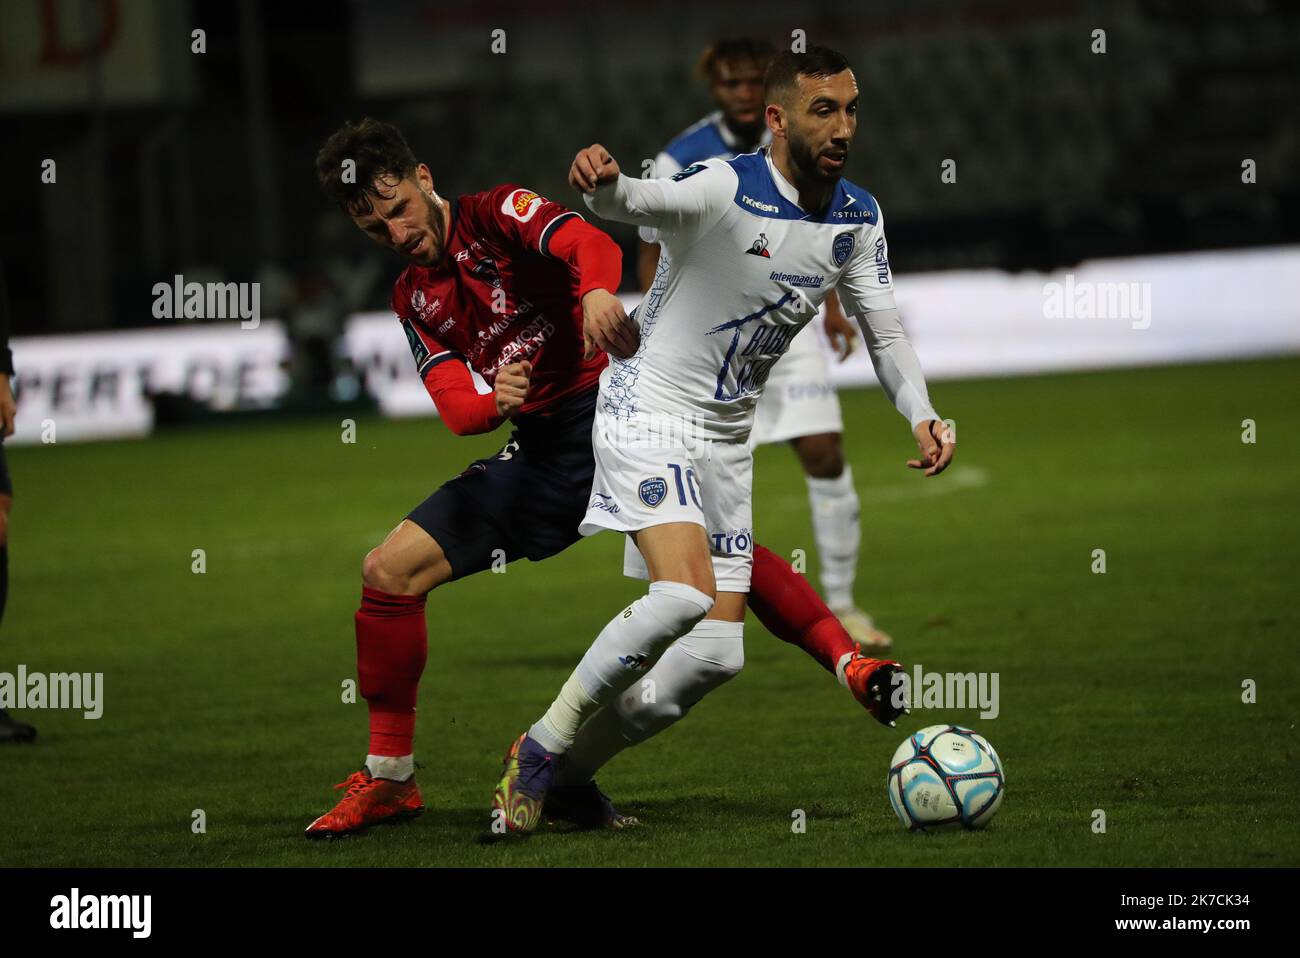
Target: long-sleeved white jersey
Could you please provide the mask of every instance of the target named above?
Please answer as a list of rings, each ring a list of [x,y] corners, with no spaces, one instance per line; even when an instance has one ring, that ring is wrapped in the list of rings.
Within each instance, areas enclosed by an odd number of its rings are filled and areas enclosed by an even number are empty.
[[[884,391],[912,425],[935,417],[915,354],[897,318],[881,213],[872,194],[841,178],[823,214],[808,214],[797,205],[798,192],[774,167],[765,149],[725,161],[714,159],[691,165],[667,179],[638,180],[623,176],[585,198],[597,216],[656,229],[662,247],[655,281],[636,311],[641,336],[638,351],[626,361],[613,358],[601,378],[600,414],[621,421],[674,421],[700,440],[744,442],[752,425],[754,408],[772,366],[815,313],[831,287],[837,287],[845,313],[857,317]]]
[[[740,154],[740,142],[727,126],[722,110],[715,110],[689,127],[672,140],[656,157],[654,163],[654,176],[658,178],[671,177],[690,164],[713,158],[729,160]],[[643,226],[639,231],[640,238],[647,243],[659,243],[656,230]],[[757,145],[765,148],[771,141],[771,132],[765,128]]]

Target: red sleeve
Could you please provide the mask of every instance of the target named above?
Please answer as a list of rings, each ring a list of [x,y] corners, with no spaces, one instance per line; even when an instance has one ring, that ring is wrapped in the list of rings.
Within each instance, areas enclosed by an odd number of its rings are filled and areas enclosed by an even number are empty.
[[[469,369],[459,356],[448,355],[448,361],[435,362],[423,377],[423,381],[442,419],[455,435],[469,435],[490,432],[506,420],[496,412],[495,393],[479,394],[476,390]]]
[[[486,193],[486,212],[498,232],[514,245],[520,245],[532,251],[545,253],[550,236],[560,224],[573,219],[581,219],[579,214],[528,189],[507,183]]]
[[[547,245],[542,252],[567,263],[579,281],[579,298],[597,287],[616,294],[622,278],[622,257],[620,248],[607,234],[575,216],[563,222],[545,238]]]

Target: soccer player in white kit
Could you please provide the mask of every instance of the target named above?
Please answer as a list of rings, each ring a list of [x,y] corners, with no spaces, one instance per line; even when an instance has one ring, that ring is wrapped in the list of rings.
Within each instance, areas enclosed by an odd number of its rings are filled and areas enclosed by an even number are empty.
[[[954,454],[952,437],[931,405],[920,366],[897,317],[880,210],[871,194],[841,178],[857,120],[858,86],[844,57],[816,46],[803,53],[776,56],[766,76],[766,120],[774,138],[769,150],[692,165],[669,179],[639,180],[621,175],[615,159],[598,143],[577,154],[569,177],[599,216],[658,229],[663,250],[656,282],[637,311],[641,345],[627,360],[613,359],[602,375],[592,440],[596,464],[591,500],[579,531],[617,530],[629,534],[644,559],[650,590],[607,623],[544,715],[511,746],[493,800],[495,820],[514,833],[535,829],[548,789],[580,737],[603,737],[604,760],[640,738],[605,733],[593,715],[621,713],[625,730],[643,710],[649,735],[661,730],[738,671],[743,663],[743,623],[753,540],[751,509],[752,453],[748,443],[756,405],[770,370],[834,286],[861,327],[882,388],[910,424],[922,456],[907,463],[933,477],[945,469]]]
[[[875,655],[890,647],[891,639],[857,603],[854,592],[861,538],[860,507],[851,467],[844,459],[842,414],[817,326],[843,360],[853,349],[856,332],[833,294],[826,297],[818,322],[811,322],[792,340],[788,352],[772,370],[756,409],[750,447],[781,442],[791,445],[805,474],[819,564],[821,590],[827,604],[866,654]],[[705,50],[695,71],[707,81],[718,109],[679,133],[655,158],[655,176],[670,177],[689,165],[713,158],[728,159],[769,145],[772,138],[764,117],[763,74],[776,49],[765,40],[739,38],[716,41]],[[637,272],[642,293],[653,287],[659,255],[657,230],[643,226],[639,231]]]

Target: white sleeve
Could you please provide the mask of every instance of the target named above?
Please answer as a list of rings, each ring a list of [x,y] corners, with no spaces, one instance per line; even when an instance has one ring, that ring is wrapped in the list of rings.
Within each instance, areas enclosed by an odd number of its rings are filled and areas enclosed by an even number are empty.
[[[710,159],[702,164],[693,164],[670,178],[643,180],[631,178],[621,174],[615,182],[599,188],[592,194],[583,195],[587,206],[602,218],[656,229],[662,233],[693,238],[707,232],[721,219],[733,199],[737,180],[735,172],[725,163]]]
[[[897,309],[889,308],[854,314],[862,331],[875,372],[888,398],[913,427],[924,421],[940,418],[931,404],[924,376],[917,356],[901,324]]]
[[[895,307],[892,276],[888,260],[888,251],[883,222],[883,215],[877,206],[877,222],[866,234],[865,241],[853,251],[851,261],[835,286],[846,315],[862,315],[872,310],[891,309]]]
[[[660,152],[654,160],[653,177],[658,178],[670,177],[680,172],[682,168],[681,164],[667,152]],[[650,244],[657,244],[659,239],[657,230],[651,227],[643,226],[638,229],[639,238],[644,242]]]
[[[849,266],[836,285],[845,314],[855,318],[862,331],[875,372],[888,398],[913,427],[924,421],[939,418],[930,401],[924,376],[914,349],[903,328],[896,306],[882,215],[878,215],[875,227],[868,232],[864,247],[855,251]]]

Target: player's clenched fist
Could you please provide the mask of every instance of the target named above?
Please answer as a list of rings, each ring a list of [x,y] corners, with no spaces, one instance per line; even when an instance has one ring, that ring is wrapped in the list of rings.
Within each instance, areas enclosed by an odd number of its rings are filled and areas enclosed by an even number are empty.
[[[955,436],[951,427],[942,420],[928,420],[917,425],[913,430],[922,459],[910,460],[906,464],[913,469],[925,469],[924,476],[934,476],[945,470],[952,459],[955,449]]]
[[[628,317],[619,298],[606,290],[598,288],[588,292],[582,299],[584,351],[584,358],[589,359],[600,349],[620,359],[628,358],[636,352],[639,342],[639,330],[635,322]]]
[[[597,187],[605,185],[616,180],[620,173],[618,164],[606,149],[598,143],[578,152],[572,164],[569,176],[569,183],[575,188],[585,193],[594,193]]]
[[[526,398],[533,366],[530,361],[509,364],[502,367],[497,374],[495,382],[495,401],[498,415],[509,418],[521,408]]]

